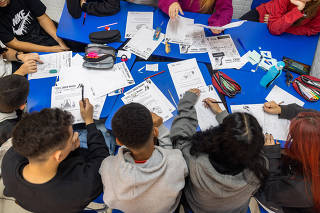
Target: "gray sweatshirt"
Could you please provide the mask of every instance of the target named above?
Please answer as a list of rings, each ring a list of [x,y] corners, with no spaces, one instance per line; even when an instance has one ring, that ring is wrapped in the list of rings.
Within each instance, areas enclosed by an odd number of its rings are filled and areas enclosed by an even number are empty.
[[[188,173],[187,165],[180,150],[176,149],[172,149],[172,144],[169,137],[169,130],[163,125],[159,127],[159,146],[155,146],[155,149],[151,157],[144,164],[136,164],[129,150],[125,147],[121,147],[116,156],[109,156],[103,161],[99,171],[102,179],[104,190],[104,194],[103,198],[105,203],[112,209],[118,209],[127,213],[169,213],[174,211],[177,207],[180,201],[182,190],[185,185],[185,178]]]
[[[246,213],[248,208],[249,199],[258,188],[259,186],[259,182],[254,173],[246,169],[242,172],[236,175],[224,175],[217,172],[210,162],[207,154],[201,154],[197,157],[190,154],[191,142],[188,138],[195,134],[198,125],[196,113],[194,106],[198,97],[194,94],[188,91],[180,101],[178,108],[178,115],[173,122],[170,135],[172,139],[175,139],[175,146],[181,150],[187,163],[189,170],[189,174],[184,191],[186,199],[191,208],[194,213],[207,213],[211,212],[218,213]],[[217,115],[217,120],[220,122],[229,114],[225,111]]]

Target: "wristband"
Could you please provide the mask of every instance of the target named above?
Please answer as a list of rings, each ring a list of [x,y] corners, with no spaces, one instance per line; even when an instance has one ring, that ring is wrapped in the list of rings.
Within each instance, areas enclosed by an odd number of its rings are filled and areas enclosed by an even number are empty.
[[[18,62],[24,63],[22,62],[23,61],[18,58],[18,55],[22,54],[17,51],[15,54],[15,56]]]

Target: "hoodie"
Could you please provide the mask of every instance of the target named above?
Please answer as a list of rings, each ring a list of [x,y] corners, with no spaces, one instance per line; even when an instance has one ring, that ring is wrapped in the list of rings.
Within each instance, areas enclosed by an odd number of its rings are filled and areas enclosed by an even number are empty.
[[[170,135],[175,147],[181,150],[187,163],[189,170],[189,176],[184,191],[187,202],[194,213],[206,213],[210,212],[219,213],[246,213],[247,211],[250,198],[259,187],[259,182],[254,173],[247,169],[235,175],[227,175],[219,173],[212,165],[207,154],[201,154],[198,156],[194,156],[190,154],[191,142],[189,138],[196,133],[196,129],[198,125],[196,112],[194,105],[199,97],[193,93],[187,92],[180,101],[178,108],[178,115],[173,122]],[[217,115],[218,122],[222,122],[224,117],[229,114],[225,111]]]
[[[10,138],[12,133],[13,129],[17,123],[19,119],[16,113],[16,111],[15,111],[11,113],[1,113],[0,111],[0,146]]]
[[[119,150],[118,155],[108,157],[101,163],[100,172],[103,184],[104,192],[103,200],[111,209],[118,209],[127,213],[167,213],[175,211],[180,201],[182,190],[185,185],[185,178],[188,172],[187,166],[180,150],[170,148],[169,131],[162,125],[159,129],[159,146],[155,146],[152,156],[144,163],[135,163],[129,149],[123,146]]]

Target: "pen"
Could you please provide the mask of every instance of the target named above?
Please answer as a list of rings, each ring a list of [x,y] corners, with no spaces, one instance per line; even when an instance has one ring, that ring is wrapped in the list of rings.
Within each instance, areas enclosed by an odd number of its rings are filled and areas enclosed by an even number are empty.
[[[101,28],[114,25],[118,24],[116,21],[115,23],[111,23],[111,24],[104,25],[97,27],[98,29]]]
[[[86,18],[86,13],[84,13],[83,24],[84,26]]]
[[[169,94],[174,103],[176,107],[177,109],[178,107],[169,89],[168,90]]]
[[[160,74],[164,73],[166,71],[162,71],[158,73],[150,76],[146,78],[144,78],[144,80],[148,79]]]
[[[240,45],[243,49],[244,50],[247,52],[247,50],[244,46],[242,42],[238,37],[237,40]]]
[[[84,106],[85,106],[84,95],[84,86],[85,85],[81,84],[82,94],[82,101]]]
[[[282,101],[277,104],[280,105],[284,103],[284,101]]]

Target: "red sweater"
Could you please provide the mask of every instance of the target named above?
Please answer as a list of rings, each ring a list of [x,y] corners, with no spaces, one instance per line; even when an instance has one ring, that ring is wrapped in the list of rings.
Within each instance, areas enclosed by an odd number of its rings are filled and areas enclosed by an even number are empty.
[[[316,34],[320,32],[320,10],[319,8],[317,14],[313,19],[308,18],[302,21],[302,23],[298,26],[292,26],[296,21],[304,16],[303,11],[298,11],[297,6],[291,3],[290,0],[270,0],[272,1],[262,4],[255,9],[259,12],[260,18],[259,22],[264,22],[264,18],[265,14],[269,14],[268,28],[271,34],[279,35],[285,32],[298,35],[308,35],[308,36]]]

